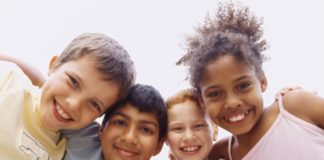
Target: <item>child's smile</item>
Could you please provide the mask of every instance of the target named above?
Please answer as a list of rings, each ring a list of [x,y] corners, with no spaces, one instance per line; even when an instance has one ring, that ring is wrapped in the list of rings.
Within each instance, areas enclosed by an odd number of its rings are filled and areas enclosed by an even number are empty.
[[[63,106],[54,99],[54,103],[53,101],[54,105],[53,110],[54,115],[57,119],[58,121],[65,122],[73,121],[73,120],[65,110]]]
[[[227,130],[235,134],[241,134],[250,131],[261,115],[263,108],[262,91],[265,91],[265,80],[259,78],[256,74],[253,68],[250,67],[243,63],[239,63],[234,57],[227,55],[218,58],[208,65],[206,68],[201,87],[203,100],[206,106],[206,109],[211,119],[216,123]]]

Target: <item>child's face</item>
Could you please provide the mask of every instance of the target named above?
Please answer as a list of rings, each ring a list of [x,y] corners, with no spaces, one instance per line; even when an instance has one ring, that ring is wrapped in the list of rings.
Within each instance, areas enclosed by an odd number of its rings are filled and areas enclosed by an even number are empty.
[[[104,81],[102,73],[96,70],[94,61],[90,60],[86,57],[83,58],[69,61],[54,69],[56,59],[50,64],[51,70],[48,78],[42,88],[42,93],[40,109],[40,117],[43,124],[46,128],[52,131],[57,131],[63,129],[79,129],[89,124],[102,114],[110,106],[118,99],[118,94],[119,90],[117,85],[115,83],[108,81]]]
[[[205,118],[204,110],[198,108],[197,104],[190,100],[186,100],[185,102],[173,105],[168,111],[168,125],[167,142],[173,155],[178,159],[189,160],[203,160],[207,158],[208,154],[211,149],[212,145],[212,134],[208,124]]]
[[[157,118],[157,115],[153,113],[141,112],[136,108],[129,104],[127,104],[121,108],[116,110],[111,116],[108,121],[100,136],[103,153],[105,160],[149,160],[153,156],[158,153],[159,153],[163,145],[163,140],[159,140],[159,126]]]
[[[265,91],[267,85],[265,77],[263,76],[258,77],[255,71],[245,64],[239,63],[231,56],[225,55],[212,62],[207,66],[202,79],[201,86],[201,91],[204,104],[207,112],[213,122],[232,133],[237,135],[249,132],[257,122],[262,112],[263,108],[262,92]]]

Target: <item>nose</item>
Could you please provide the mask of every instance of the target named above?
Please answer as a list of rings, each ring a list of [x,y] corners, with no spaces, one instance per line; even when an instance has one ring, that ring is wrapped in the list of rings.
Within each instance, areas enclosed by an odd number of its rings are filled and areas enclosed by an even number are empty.
[[[125,130],[122,134],[123,134],[121,140],[123,142],[128,143],[126,144],[136,145],[138,141],[137,135],[136,133],[136,129],[137,128],[133,127],[130,126],[129,128]]]
[[[81,100],[82,102],[81,98],[75,95],[70,95],[72,96],[69,96],[66,100],[67,107],[73,112],[76,112],[80,110],[81,108]]]
[[[228,94],[226,98],[225,105],[224,104],[225,108],[233,108],[240,107],[242,103],[242,102],[239,96],[234,94]]]
[[[188,127],[185,131],[184,136],[184,141],[190,141],[194,139],[195,135],[194,131],[193,131],[189,128]]]

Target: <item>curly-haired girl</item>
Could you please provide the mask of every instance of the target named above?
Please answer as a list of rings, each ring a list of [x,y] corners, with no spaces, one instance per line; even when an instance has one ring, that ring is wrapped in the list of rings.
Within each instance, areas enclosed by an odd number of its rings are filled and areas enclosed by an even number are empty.
[[[192,85],[196,89],[200,96],[208,114],[212,121],[233,134],[231,138],[215,143],[210,154],[210,159],[224,158],[229,159],[324,159],[324,99],[309,92],[302,90],[295,90],[290,92],[268,107],[264,108],[263,104],[262,93],[267,89],[267,82],[266,77],[262,69],[262,64],[266,58],[262,53],[267,47],[267,43],[262,37],[262,31],[261,27],[262,21],[252,14],[249,8],[238,4],[229,3],[220,5],[214,17],[207,17],[204,23],[197,28],[194,36],[188,38],[188,52],[178,62],[178,63],[189,67],[189,78]]]

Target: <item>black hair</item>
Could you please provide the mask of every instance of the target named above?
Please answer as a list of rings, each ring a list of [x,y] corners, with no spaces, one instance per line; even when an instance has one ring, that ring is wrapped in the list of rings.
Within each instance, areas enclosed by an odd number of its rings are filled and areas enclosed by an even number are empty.
[[[159,125],[159,138],[160,140],[164,138],[165,138],[167,130],[167,114],[166,105],[163,98],[159,92],[159,91],[154,88],[154,87],[147,85],[139,84],[135,84],[137,85],[132,86],[128,95],[124,100],[120,101],[114,105],[109,109],[106,112],[104,118],[102,122],[102,126],[105,126],[110,116],[114,111],[123,107],[128,103],[135,107],[141,112],[153,113],[156,114]]]

